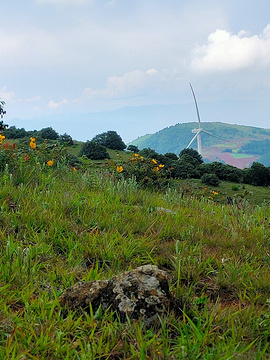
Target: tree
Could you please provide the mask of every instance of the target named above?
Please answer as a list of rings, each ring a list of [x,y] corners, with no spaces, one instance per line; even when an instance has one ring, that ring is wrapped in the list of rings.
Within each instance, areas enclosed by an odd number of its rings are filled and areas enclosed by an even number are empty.
[[[220,182],[220,181],[216,174],[213,174],[207,173],[205,174],[201,177],[201,179],[202,183],[206,185],[214,186],[218,186]]]
[[[269,186],[270,184],[270,175],[269,168],[266,167],[262,164],[258,162],[254,162],[249,169],[245,169],[244,174],[244,182],[255,186]]]
[[[103,159],[110,158],[105,146],[102,145],[97,142],[92,140],[93,141],[88,141],[85,143],[84,144],[79,154],[79,156],[83,156],[84,155],[88,158],[94,160],[99,160]]]
[[[51,127],[46,127],[48,128],[44,128],[39,131],[39,134],[42,139],[55,140],[57,140],[59,138],[59,134]]]
[[[139,152],[139,148],[137,146],[133,145],[129,145],[127,148],[128,151],[133,151],[131,152],[138,153]]]
[[[72,137],[66,133],[63,134],[59,136],[59,140],[61,144],[72,145],[74,144]]]
[[[127,147],[126,146],[121,137],[117,133],[116,131],[108,131],[103,133],[102,133],[95,136],[92,140],[100,144],[101,145],[106,147],[110,149],[119,150],[123,150]]]
[[[187,149],[183,149],[180,153],[179,156],[180,158],[185,155],[188,155],[193,158],[197,160],[198,164],[202,164],[203,162],[202,156],[198,153],[199,152],[191,148],[185,148]]]
[[[0,115],[2,120],[3,117],[6,113],[5,109],[4,111],[5,102],[2,100],[0,100]],[[6,123],[5,125],[1,119],[0,124],[0,130],[5,130],[8,126]]]

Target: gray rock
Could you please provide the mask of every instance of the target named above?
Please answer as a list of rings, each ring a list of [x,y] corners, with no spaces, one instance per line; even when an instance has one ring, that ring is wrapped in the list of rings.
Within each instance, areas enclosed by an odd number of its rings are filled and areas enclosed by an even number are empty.
[[[102,280],[87,282],[80,282],[65,291],[60,297],[60,305],[64,308],[73,310],[82,309],[88,311],[90,302],[95,313],[101,306],[103,311],[109,308],[117,313],[120,319],[124,321],[128,317],[132,319],[144,318],[146,324],[151,326],[156,318],[161,315],[171,307],[173,300],[169,290],[168,281],[168,276],[166,272],[153,265],[146,265],[118,275],[109,280]]]

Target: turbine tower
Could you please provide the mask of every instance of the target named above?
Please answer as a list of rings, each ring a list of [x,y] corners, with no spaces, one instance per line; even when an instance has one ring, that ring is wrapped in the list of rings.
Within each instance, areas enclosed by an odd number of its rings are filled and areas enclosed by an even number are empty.
[[[197,143],[198,153],[202,156],[203,156],[202,145],[201,137],[201,133],[205,133],[211,136],[227,142],[231,142],[231,141],[224,139],[209,132],[205,130],[201,127],[201,123],[199,111],[197,102],[195,94],[192,86],[191,83],[189,83],[193,96],[196,108],[198,123],[198,128],[194,129],[192,129],[192,133],[195,133],[194,137],[192,138],[187,147],[188,149],[196,138],[197,138]]]

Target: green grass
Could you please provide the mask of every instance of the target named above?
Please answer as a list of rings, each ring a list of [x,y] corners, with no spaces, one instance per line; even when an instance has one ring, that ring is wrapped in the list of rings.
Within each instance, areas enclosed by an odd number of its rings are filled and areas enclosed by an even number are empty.
[[[0,173],[1,186],[0,191],[0,305],[0,359],[158,359],[266,359],[270,357],[269,341],[270,311],[270,247],[269,206],[262,201],[269,199],[269,189],[240,185],[240,191],[232,190],[232,183],[222,183],[220,187],[206,190],[199,181],[177,182],[175,186],[161,192],[142,189],[135,182],[107,175],[102,169],[92,168],[82,172],[64,168],[52,168],[23,177],[19,184],[12,174]],[[121,323],[111,312],[101,314],[70,312],[65,317],[58,302],[59,295],[68,287],[81,280],[87,281],[110,278],[115,275],[144,264],[154,264],[169,272],[171,293],[182,303],[183,313],[180,317],[171,312],[161,317],[159,328],[146,329],[142,320]],[[241,200],[228,204],[221,198],[229,196],[236,200],[238,191]],[[219,194],[213,195],[212,190]]]

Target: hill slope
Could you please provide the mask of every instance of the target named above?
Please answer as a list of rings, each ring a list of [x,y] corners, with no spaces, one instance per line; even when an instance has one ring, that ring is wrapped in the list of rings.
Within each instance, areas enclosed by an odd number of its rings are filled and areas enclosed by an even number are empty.
[[[210,136],[206,134],[202,134],[202,141],[204,157],[212,161],[218,159],[234,166],[243,167],[247,166],[251,163],[260,158],[259,154],[239,154],[238,152],[242,145],[254,140],[270,139],[270,129],[264,129],[255,127],[239,125],[234,125],[217,122],[204,122],[203,127],[205,130],[210,132],[214,135],[222,138],[224,141]],[[149,147],[162,154],[169,152],[177,154],[186,147],[194,135],[190,131],[199,125],[195,122],[189,122],[191,123],[178,124],[169,127],[155,133],[153,134],[138,138],[130,143],[137,146],[141,149]],[[193,144],[193,148],[197,148],[196,140]],[[225,148],[229,148],[231,152],[224,152]]]

